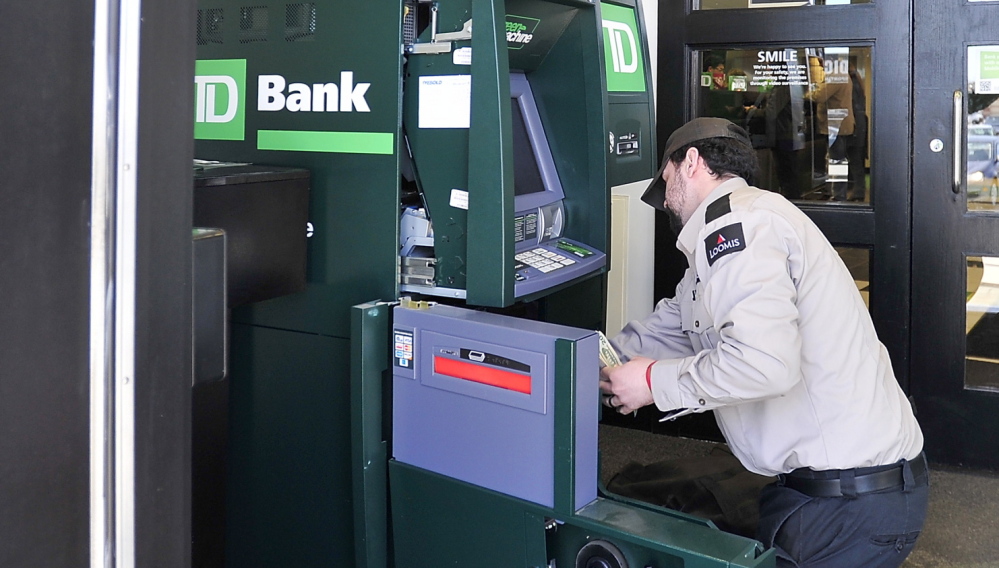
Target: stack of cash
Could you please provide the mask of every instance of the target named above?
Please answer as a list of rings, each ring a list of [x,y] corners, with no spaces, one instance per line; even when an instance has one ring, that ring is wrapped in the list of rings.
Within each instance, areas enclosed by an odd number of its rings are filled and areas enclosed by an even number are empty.
[[[599,351],[600,367],[614,367],[622,364],[619,356],[607,338],[602,332],[598,331],[599,343]],[[602,394],[601,397],[603,405],[610,408],[612,407],[609,401],[612,395]]]
[[[604,334],[598,331],[599,341],[599,349],[600,367],[614,367],[623,364],[619,356]],[[693,409],[681,408],[672,410],[663,414],[659,421],[661,422],[669,420],[692,413]],[[617,409],[609,403],[613,395],[601,394],[602,404],[607,407]],[[638,414],[636,409],[634,416]]]
[[[603,333],[598,331],[599,341],[599,355],[601,368],[606,367],[613,367],[621,365],[622,363],[616,351]]]

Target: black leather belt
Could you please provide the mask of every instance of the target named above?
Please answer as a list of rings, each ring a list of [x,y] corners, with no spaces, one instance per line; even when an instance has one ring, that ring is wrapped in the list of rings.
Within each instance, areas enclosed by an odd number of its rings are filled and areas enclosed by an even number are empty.
[[[813,497],[840,497],[901,488],[905,485],[904,471],[906,462],[909,464],[913,482],[916,487],[926,485],[927,481],[926,471],[927,466],[924,454],[920,453],[917,457],[910,461],[888,465],[848,470],[837,470],[815,471],[803,468],[778,476],[779,484]],[[852,492],[850,487],[852,478]]]

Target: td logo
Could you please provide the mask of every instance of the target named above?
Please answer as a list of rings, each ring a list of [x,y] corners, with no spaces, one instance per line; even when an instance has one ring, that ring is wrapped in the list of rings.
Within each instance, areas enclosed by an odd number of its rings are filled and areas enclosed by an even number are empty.
[[[634,10],[601,2],[602,25],[604,32],[604,49],[607,84],[609,91],[619,91],[642,92],[646,91],[645,76],[641,50],[638,40],[637,24]]]
[[[195,139],[226,140],[243,140],[245,125],[246,59],[234,59],[232,60],[197,60],[195,68]]]

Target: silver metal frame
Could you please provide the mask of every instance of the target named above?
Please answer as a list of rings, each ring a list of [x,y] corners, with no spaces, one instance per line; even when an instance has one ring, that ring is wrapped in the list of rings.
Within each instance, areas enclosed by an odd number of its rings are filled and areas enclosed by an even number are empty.
[[[114,380],[115,402],[115,564],[117,568],[135,568],[135,382],[135,323],[137,220],[137,167],[141,0],[120,2],[118,58],[117,156],[115,266],[115,369]]]
[[[141,1],[95,0],[92,168],[90,336],[90,492],[91,568],[135,568],[135,457],[134,452],[135,324],[137,185],[136,170],[138,126],[139,38],[141,27]]]
[[[113,289],[110,282],[114,275],[113,252],[113,213],[110,208],[114,197],[115,108],[116,42],[116,27],[112,21],[117,8],[108,0],[95,0],[92,139],[91,227],[90,318],[90,567],[97,568],[112,566],[113,556],[109,553],[114,544],[112,434],[113,391],[110,383],[113,366],[113,329],[108,326],[113,317]]]

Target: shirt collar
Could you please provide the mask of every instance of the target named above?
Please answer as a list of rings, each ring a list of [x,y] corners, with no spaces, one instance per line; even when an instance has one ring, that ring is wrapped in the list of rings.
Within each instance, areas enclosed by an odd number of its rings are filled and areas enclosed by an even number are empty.
[[[679,234],[677,240],[677,248],[689,257],[693,255],[699,240],[700,231],[704,228],[706,207],[724,195],[749,186],[742,177],[734,177],[725,181],[712,190],[708,195],[697,207]]]

